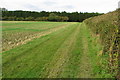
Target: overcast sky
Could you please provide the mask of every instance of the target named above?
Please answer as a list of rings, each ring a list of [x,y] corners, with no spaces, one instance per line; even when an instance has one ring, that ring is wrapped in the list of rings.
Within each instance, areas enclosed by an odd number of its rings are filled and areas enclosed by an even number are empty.
[[[118,4],[119,0],[1,0],[0,3],[0,7],[3,7],[8,9],[9,10],[20,10],[35,11],[61,11],[74,12],[78,11],[79,12],[96,12],[107,13],[107,12],[115,10],[117,7],[118,9]]]

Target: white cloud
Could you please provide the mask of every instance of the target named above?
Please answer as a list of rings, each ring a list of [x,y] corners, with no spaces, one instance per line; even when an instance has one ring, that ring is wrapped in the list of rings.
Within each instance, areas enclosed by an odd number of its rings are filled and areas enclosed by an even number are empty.
[[[104,13],[115,10],[118,6],[118,4],[119,0],[2,0],[0,4],[1,5],[0,7],[3,7],[8,9],[9,10],[24,10],[39,11],[43,11],[41,10],[48,11],[61,11],[76,12],[74,11],[83,12],[104,12]]]

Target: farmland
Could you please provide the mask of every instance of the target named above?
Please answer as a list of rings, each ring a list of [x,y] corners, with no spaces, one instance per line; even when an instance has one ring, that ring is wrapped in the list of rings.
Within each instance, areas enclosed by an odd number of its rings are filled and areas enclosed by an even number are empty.
[[[8,22],[3,22],[3,27],[2,32],[3,30],[3,34],[2,38],[3,36],[3,42],[2,40],[3,44],[3,51],[5,51],[11,49],[20,44],[23,44],[27,42],[28,41],[29,41],[34,38],[40,37],[40,36],[48,34],[60,28],[62,28],[66,25],[69,25],[66,23],[54,23],[46,22],[46,25],[44,25],[44,22],[39,22],[41,23],[37,22],[21,22],[23,21],[19,22],[15,21],[15,22],[10,21]]]
[[[99,37],[94,35],[93,34],[86,26],[84,23],[70,22],[44,22],[16,21],[3,21],[3,43],[2,62],[3,60],[2,66],[3,74],[3,78],[110,78],[111,76],[112,75],[102,73],[102,74],[99,73],[101,70],[100,66],[98,62],[101,59],[98,55],[102,49],[102,45],[99,44]]]

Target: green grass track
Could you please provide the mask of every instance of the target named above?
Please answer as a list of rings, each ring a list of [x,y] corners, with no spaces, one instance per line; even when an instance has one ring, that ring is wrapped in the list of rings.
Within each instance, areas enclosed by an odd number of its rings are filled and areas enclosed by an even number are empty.
[[[99,74],[97,74],[99,70],[97,66],[96,61],[99,59],[95,56],[97,56],[97,54],[101,49],[100,45],[99,45],[93,41],[97,39],[93,37],[92,36],[90,30],[82,23],[73,23],[75,24],[70,24],[69,26],[58,30],[46,35],[39,38],[34,39],[25,44],[18,46],[10,50],[6,51],[2,53],[3,63],[3,68],[2,66],[3,74],[3,78],[89,78],[100,77]]]

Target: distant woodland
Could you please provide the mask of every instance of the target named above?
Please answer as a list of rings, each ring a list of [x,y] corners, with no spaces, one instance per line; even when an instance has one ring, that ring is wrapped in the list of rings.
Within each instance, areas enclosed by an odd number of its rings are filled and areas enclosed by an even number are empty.
[[[102,14],[104,13],[95,13],[81,12],[65,12],[67,11],[60,12],[52,11],[54,12],[49,12],[43,11],[39,12],[31,11],[21,11],[23,10],[10,11],[4,8],[0,8],[0,11],[2,11],[2,18],[0,20],[7,21],[49,21],[64,22],[64,21],[71,22],[81,22],[86,19],[92,17],[97,16]]]

